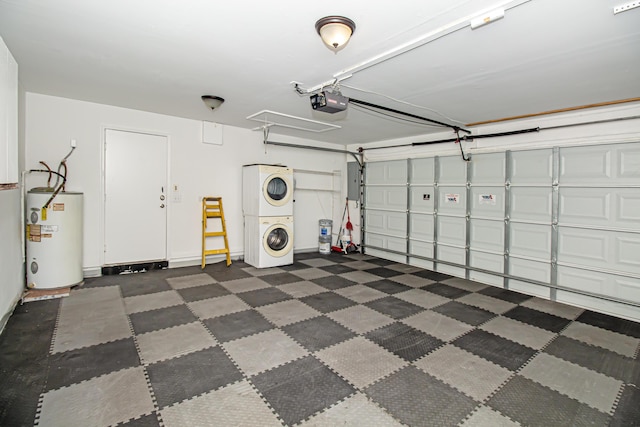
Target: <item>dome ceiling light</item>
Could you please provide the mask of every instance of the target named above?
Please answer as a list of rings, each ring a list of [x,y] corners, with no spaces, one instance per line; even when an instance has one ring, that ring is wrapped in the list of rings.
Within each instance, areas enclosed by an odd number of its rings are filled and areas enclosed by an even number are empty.
[[[348,18],[340,16],[328,16],[318,20],[315,25],[315,27],[318,33],[327,47],[336,53],[345,47],[355,30],[356,26],[352,20]]]
[[[223,98],[216,96],[206,95],[201,96],[203,102],[212,110],[214,110],[218,108],[223,104],[225,100]]]

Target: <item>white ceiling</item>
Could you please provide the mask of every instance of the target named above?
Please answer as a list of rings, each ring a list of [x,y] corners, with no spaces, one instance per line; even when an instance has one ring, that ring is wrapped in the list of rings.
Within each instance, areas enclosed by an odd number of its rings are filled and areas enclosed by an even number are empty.
[[[20,65],[20,85],[28,91],[249,128],[261,126],[246,117],[264,110],[341,125],[340,129],[318,133],[272,127],[271,132],[342,144],[361,143],[422,134],[443,129],[386,117],[350,105],[347,112],[332,115],[311,110],[309,99],[294,92],[292,81],[298,81],[304,89],[313,88],[364,62],[369,65],[339,83],[343,95],[460,126],[468,123],[640,96],[640,7],[615,15],[612,8],[626,2],[607,0],[449,0],[378,2],[355,0],[308,2],[296,0],[251,1],[173,0],[118,0],[104,1],[70,0],[0,0],[0,34]],[[345,15],[356,22],[356,32],[345,49],[335,54],[325,47],[314,30],[315,20],[328,15]],[[505,18],[473,30],[468,26],[469,18],[505,4]],[[207,110],[200,98],[204,94],[223,96],[227,101],[216,111]],[[401,46],[413,43],[418,47],[380,62],[370,60],[386,52],[398,53]]]

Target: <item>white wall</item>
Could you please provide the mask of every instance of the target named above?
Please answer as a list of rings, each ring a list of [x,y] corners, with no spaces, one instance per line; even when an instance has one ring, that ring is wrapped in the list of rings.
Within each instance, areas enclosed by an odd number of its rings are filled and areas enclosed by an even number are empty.
[[[201,197],[206,196],[222,196],[232,256],[243,256],[243,233],[241,185],[243,164],[262,163],[279,163],[298,170],[346,173],[346,160],[343,154],[263,145],[261,132],[224,126],[222,145],[202,144],[202,122],[192,120],[50,96],[26,93],[26,147],[25,160],[27,169],[40,169],[39,161],[46,161],[53,169],[69,151],[71,138],[77,140],[77,148],[67,162],[68,172],[67,191],[79,191],[85,194],[84,231],[84,268],[87,275],[94,275],[103,264],[103,222],[102,183],[104,132],[106,128],[146,132],[168,136],[170,147],[170,185],[177,185],[181,193],[181,202],[173,203],[169,200],[168,222],[169,226],[168,249],[170,265],[199,264],[201,249]],[[317,248],[317,219],[325,218],[336,210],[331,192],[306,190],[295,195],[295,251]],[[278,137],[273,130],[269,140],[291,143],[317,146],[322,144],[301,139]],[[46,185],[46,174],[30,174],[27,183],[27,188]],[[324,143],[323,146],[342,149],[342,147]],[[215,112],[210,119],[215,122]]]
[[[0,287],[0,330],[1,332],[12,309],[19,298],[24,287],[24,277],[22,267],[21,233],[20,210],[20,189],[0,191],[0,237]]]

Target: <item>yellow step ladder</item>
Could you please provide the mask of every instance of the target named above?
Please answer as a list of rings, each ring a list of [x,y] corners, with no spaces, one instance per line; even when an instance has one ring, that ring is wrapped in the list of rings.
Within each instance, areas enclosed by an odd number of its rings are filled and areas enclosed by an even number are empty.
[[[206,256],[209,255],[226,254],[226,265],[229,266],[231,262],[228,240],[221,197],[204,197],[202,203],[202,263],[201,267],[204,269],[206,262]],[[223,237],[225,247],[222,249],[206,249],[206,239],[209,237]],[[220,218],[221,221],[222,231],[207,231],[208,219],[210,218]]]

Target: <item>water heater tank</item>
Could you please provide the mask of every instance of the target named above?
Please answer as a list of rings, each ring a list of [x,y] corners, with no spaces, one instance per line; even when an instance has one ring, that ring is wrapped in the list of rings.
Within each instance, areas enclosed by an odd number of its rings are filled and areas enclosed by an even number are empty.
[[[38,289],[54,289],[68,287],[80,284],[83,280],[82,260],[83,252],[83,193],[62,192],[57,195],[49,205],[45,212],[42,208],[53,194],[50,190],[35,188],[27,193],[26,207],[27,241],[26,249],[27,259],[26,267],[27,273],[27,287]]]

